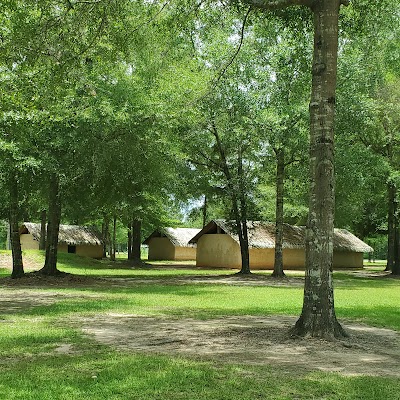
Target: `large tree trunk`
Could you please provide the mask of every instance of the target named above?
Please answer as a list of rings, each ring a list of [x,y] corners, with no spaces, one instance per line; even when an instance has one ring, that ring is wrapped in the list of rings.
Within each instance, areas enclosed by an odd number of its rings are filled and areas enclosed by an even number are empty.
[[[46,230],[47,214],[46,210],[42,210],[41,213],[41,231],[39,245],[39,250],[45,250],[46,248]]]
[[[6,242],[6,250],[11,250],[11,229],[9,221],[8,221]]]
[[[58,239],[61,214],[61,201],[59,180],[58,175],[54,174],[50,177],[49,188],[49,197],[48,218],[46,244],[46,249],[45,266],[40,270],[41,274],[54,276],[61,273],[57,268],[58,244]]]
[[[134,265],[140,265],[141,263],[141,220],[136,218],[135,218],[132,223],[132,260]]]
[[[397,211],[398,209],[398,204],[397,195],[395,198],[395,203],[394,201],[396,211],[394,217],[394,257],[392,270],[392,274],[395,275],[400,275],[400,219]]]
[[[208,196],[204,195],[204,201],[202,209],[202,223],[203,229],[207,223],[207,197]]]
[[[276,168],[276,215],[275,238],[275,250],[274,269],[272,275],[274,277],[283,277],[285,276],[283,268],[283,226],[284,220],[283,207],[284,185],[284,175],[285,165],[284,154],[284,150],[280,148],[276,150],[276,159],[277,163]]]
[[[292,331],[292,335],[327,338],[342,337],[347,335],[335,316],[332,275],[334,220],[334,125],[338,38],[338,21],[340,0],[320,0],[315,2],[313,6],[314,18],[314,49],[312,73],[312,92],[310,106],[310,187],[309,214],[306,232],[306,269],[303,308],[301,314]]]
[[[249,255],[249,244],[247,222],[247,204],[246,197],[245,178],[243,169],[242,150],[241,144],[239,145],[238,152],[238,168],[237,172],[239,191],[239,200],[235,199],[236,196],[234,196],[234,200],[235,204],[239,204],[240,208],[236,207],[236,219],[239,226],[239,240],[240,244],[242,265],[241,267],[240,274],[251,274],[250,268]]]
[[[388,191],[388,239],[387,260],[386,271],[392,271],[394,266],[395,254],[395,217],[397,210],[396,211],[397,206],[396,199],[396,187],[393,182],[390,180],[387,187]]]
[[[116,229],[117,219],[116,215],[114,215],[113,220],[113,228],[112,239],[110,245],[110,259],[113,261],[117,260],[116,259]]]
[[[10,172],[9,183],[10,202],[9,207],[9,225],[12,256],[13,265],[12,266],[12,271],[11,278],[19,278],[23,276],[24,272],[22,254],[20,239],[18,217],[18,203],[19,199],[18,192],[18,183],[16,175],[14,172]]]
[[[133,229],[132,222],[129,222],[128,225],[127,243],[128,260],[132,260],[132,235]]]
[[[102,230],[103,250],[103,258],[106,258],[107,256],[107,250],[109,247],[109,241],[110,243],[109,236],[109,217],[104,213],[103,217]]]
[[[241,254],[241,269],[238,274],[251,274],[249,259],[249,249],[248,236],[247,221],[236,220],[236,224],[238,228],[239,241]]]

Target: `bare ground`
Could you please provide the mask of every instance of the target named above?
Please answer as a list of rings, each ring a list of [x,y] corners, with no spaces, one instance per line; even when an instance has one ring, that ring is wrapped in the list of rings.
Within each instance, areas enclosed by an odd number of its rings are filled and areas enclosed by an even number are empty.
[[[399,334],[391,330],[346,323],[346,327],[351,337],[342,341],[330,342],[317,339],[295,339],[288,336],[288,330],[295,322],[295,317],[279,316],[257,317],[250,316],[228,317],[202,321],[190,319],[172,319],[143,317],[131,315],[107,314],[79,321],[83,331],[101,343],[112,346],[122,351],[128,351],[186,356],[219,362],[249,365],[264,365],[280,367],[291,373],[303,373],[309,371],[334,371],[345,375],[400,376],[400,355]]]
[[[109,313],[103,313],[88,317],[69,318],[64,323],[73,325],[98,342],[111,346],[122,352],[154,353],[188,357],[220,363],[234,363],[244,365],[263,365],[281,368],[291,374],[298,374],[310,371],[333,371],[346,375],[372,375],[400,377],[400,333],[392,330],[372,327],[344,320],[345,329],[350,333],[350,337],[340,341],[330,342],[311,338],[305,339],[297,339],[289,337],[288,330],[295,323],[296,317],[280,316],[266,316],[262,317],[248,316],[228,317],[205,320],[183,319]],[[63,279],[31,275],[20,280],[1,279],[3,289],[0,289],[0,315],[16,313],[40,305],[52,304],[66,297],[86,297],[97,298],[96,294],[77,294],[52,291],[51,287],[70,287],[84,286],[90,288],[114,285],[123,287],[139,283],[138,279],[103,279],[65,275]],[[231,276],[194,277],[198,283],[210,282],[215,283],[259,285],[271,285],[271,280],[264,277],[244,278]],[[285,284],[301,285],[303,280],[293,278],[283,281],[274,281],[276,285]],[[183,284],[193,276],[183,278],[163,280],[164,284]],[[73,352],[71,345],[61,343],[56,352]],[[31,288],[39,289],[32,292]]]

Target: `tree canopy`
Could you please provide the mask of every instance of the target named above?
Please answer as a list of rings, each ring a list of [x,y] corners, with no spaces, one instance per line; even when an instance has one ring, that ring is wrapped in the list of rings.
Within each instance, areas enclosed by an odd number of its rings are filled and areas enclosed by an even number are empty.
[[[58,225],[62,222],[102,224],[106,242],[115,245],[117,220],[128,228],[128,237],[140,244],[140,232],[167,224],[188,223],[182,214],[202,198],[203,222],[210,214],[235,220],[242,248],[243,271],[250,272],[246,223],[248,219],[271,219],[276,221],[276,238],[279,243],[283,221],[307,224],[307,269],[303,312],[293,332],[297,335],[340,336],[344,334],[334,314],[332,278],[333,227],[345,227],[365,238],[388,234],[388,269],[400,273],[400,229],[398,204],[400,180],[399,132],[400,32],[398,22],[400,7],[395,0],[385,0],[373,4],[365,0],[300,0],[186,1],[38,0],[31,4],[20,0],[2,1],[0,41],[0,158],[1,215],[11,223],[16,277],[24,273],[18,241],[18,223],[26,218],[39,220],[41,210],[48,209],[46,273],[56,273]],[[275,275],[283,276],[282,262],[276,263]]]

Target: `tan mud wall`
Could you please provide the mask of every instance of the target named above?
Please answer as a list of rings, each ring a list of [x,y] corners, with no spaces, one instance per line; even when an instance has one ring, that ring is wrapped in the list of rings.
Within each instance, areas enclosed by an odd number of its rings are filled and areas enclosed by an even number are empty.
[[[38,250],[39,248],[39,242],[33,239],[33,236],[30,234],[21,234],[20,236],[21,248],[23,251],[26,250]]]
[[[58,251],[61,252],[68,252],[68,245],[64,244],[59,244],[58,247]]]
[[[102,258],[103,254],[103,250],[101,245],[76,245],[76,254],[87,257],[96,258]],[[30,234],[20,234],[21,248],[23,250],[39,250],[39,242],[33,239],[33,236]],[[64,244],[58,244],[58,252],[68,252],[68,245]]]
[[[239,246],[228,234],[204,234],[199,239],[197,243],[197,249],[196,266],[202,267],[235,268],[241,268],[241,260]]]
[[[284,268],[289,269],[300,269],[304,270],[305,266],[305,250],[303,249],[283,249],[283,260]]]
[[[253,248],[249,249],[250,263],[250,268],[255,270],[260,269],[274,269],[275,249],[257,249]],[[305,254],[304,250],[300,249],[283,249],[283,258],[284,268],[289,269],[304,269],[305,263]]]
[[[250,269],[273,269],[274,263],[274,249],[264,249],[250,248],[249,251]]]
[[[197,246],[197,252],[196,265],[200,267],[241,268],[240,246],[228,235],[224,234],[207,234],[200,237]],[[254,270],[264,270],[273,269],[274,265],[274,249],[253,249],[249,249],[250,264],[250,268]],[[333,268],[363,268],[363,254],[351,252],[338,252],[334,251]],[[299,269],[304,270],[305,266],[305,249],[283,249],[283,257],[284,269]]]
[[[88,257],[92,258],[101,259],[103,256],[103,250],[102,245],[76,245],[76,254],[83,257]],[[66,244],[59,244],[58,247],[58,251],[61,252],[68,252],[68,245]]]
[[[168,238],[164,237],[158,238],[160,237],[150,238],[149,245],[148,260],[174,260],[175,254],[175,248]]]
[[[83,256],[92,258],[101,259],[103,256],[103,249],[102,245],[77,245],[76,248],[76,254],[80,256]],[[68,251],[68,247],[67,250],[65,251]]]
[[[349,252],[342,252],[336,251],[338,252],[334,252],[333,259],[333,267],[336,268],[363,268],[363,253]]]
[[[175,247],[175,258],[173,258],[177,261],[183,261],[188,260],[186,261],[192,260],[196,260],[196,248],[194,247]]]

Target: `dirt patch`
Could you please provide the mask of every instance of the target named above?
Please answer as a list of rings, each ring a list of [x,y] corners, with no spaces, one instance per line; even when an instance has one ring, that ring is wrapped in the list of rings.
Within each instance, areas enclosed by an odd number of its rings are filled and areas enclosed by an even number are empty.
[[[70,274],[65,274],[54,276],[46,276],[36,272],[27,273],[22,277],[14,280],[10,277],[0,278],[0,285],[4,287],[17,287],[21,288],[25,287],[34,288],[50,287],[67,288],[86,287],[131,287],[137,285],[150,284],[175,285],[198,284],[210,284],[248,286],[272,286],[277,287],[281,286],[300,287],[304,287],[304,277],[298,277],[273,278],[264,274],[254,274],[247,276],[232,274],[210,275],[195,275],[155,277],[150,276],[145,278],[141,276],[131,277],[101,277]]]
[[[31,271],[40,269],[43,265],[37,260],[35,258],[28,255],[24,255],[23,257],[24,269],[26,271]],[[12,259],[11,252],[7,253],[0,253],[0,268],[6,268],[10,270],[11,273],[12,265]]]
[[[46,288],[50,287],[65,288],[69,287],[73,288],[81,286],[91,286],[99,284],[107,285],[108,280],[103,278],[61,272],[55,276],[49,276],[41,274],[37,271],[26,273],[21,278],[13,279],[10,277],[5,277],[0,279],[1,286],[6,287],[13,287]]]
[[[252,365],[263,365],[278,366],[296,374],[308,371],[332,371],[347,375],[400,376],[400,355],[399,334],[395,331],[348,323],[345,327],[352,336],[344,341],[331,342],[315,339],[294,339],[289,337],[287,333],[289,329],[295,322],[295,318],[284,316],[256,317],[229,317],[204,321],[189,319],[174,319],[143,317],[131,315],[107,314],[91,319],[80,320],[79,324],[84,332],[100,342],[124,351],[133,351],[186,356],[216,361]]]
[[[147,317],[135,315],[105,313],[85,318],[76,318],[69,316],[65,323],[73,325],[98,342],[109,345],[121,351],[132,352],[154,353],[188,357],[224,363],[235,363],[243,365],[266,365],[280,368],[290,374],[300,374],[310,371],[332,371],[347,375],[391,376],[400,377],[400,333],[387,329],[376,328],[345,321],[344,325],[351,337],[342,341],[330,342],[314,339],[293,339],[288,336],[288,331],[295,323],[296,317],[278,316],[256,317],[252,316],[228,317],[207,320],[181,319],[162,317]],[[61,277],[46,277],[35,274],[27,274],[25,278],[14,280],[7,278],[1,279],[0,314],[10,314],[23,311],[39,305],[47,305],[55,303],[66,297],[98,297],[95,293],[79,293],[61,292],[50,289],[69,287],[104,287],[117,286],[121,287],[159,283],[165,284],[210,283],[217,284],[267,286],[284,286],[303,285],[303,278],[288,278],[276,280],[264,275],[254,275],[249,278],[237,275],[209,276],[202,275],[159,278],[101,278],[85,276],[67,275]],[[54,352],[59,353],[74,353],[72,345],[62,344]]]

